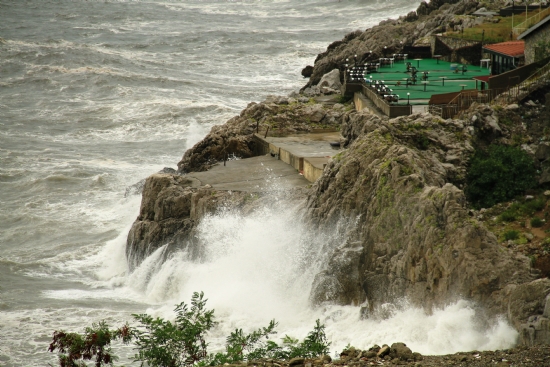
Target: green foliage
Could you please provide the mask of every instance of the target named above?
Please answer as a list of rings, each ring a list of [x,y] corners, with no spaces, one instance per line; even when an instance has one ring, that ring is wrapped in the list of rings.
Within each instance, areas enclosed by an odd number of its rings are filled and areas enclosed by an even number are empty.
[[[502,221],[508,222],[512,222],[516,220],[517,218],[516,212],[508,210],[500,214],[499,219]]]
[[[530,220],[531,227],[538,228],[543,226],[544,224],[543,220],[537,217],[535,217]]]
[[[535,46],[535,62],[540,61],[548,57],[550,57],[550,40],[547,40],[543,39],[538,42]]]
[[[106,364],[112,365],[118,358],[112,352],[110,347],[111,341],[119,339],[127,344],[131,339],[131,335],[130,328],[126,325],[119,329],[115,330],[110,330],[104,320],[85,329],[84,336],[77,333],[67,333],[63,331],[54,331],[53,339],[48,349],[51,353],[57,349],[59,353],[58,358],[60,367],[85,367],[86,363],[83,361],[95,359],[95,366],[99,367]]]
[[[532,159],[523,151],[519,148],[507,146],[494,145],[489,147],[488,151],[478,151],[472,159],[467,176],[467,185],[465,192],[468,198],[476,208],[486,207],[490,207],[500,202],[508,200],[522,193],[535,185],[535,169]]]
[[[546,200],[543,198],[538,198],[532,200],[526,201],[522,203],[516,202],[511,205],[507,210],[500,214],[499,218],[501,221],[510,222],[517,220],[520,217],[524,215],[531,216],[537,212],[543,210],[546,206]]]
[[[504,240],[515,240],[519,238],[519,231],[515,230],[509,230],[505,232],[504,231],[503,236]]]
[[[317,320],[314,328],[302,342],[285,335],[281,346],[269,339],[269,335],[275,334],[276,321],[272,319],[268,326],[246,334],[240,329],[236,329],[227,339],[225,353],[207,354],[206,333],[217,324],[214,320],[214,310],[207,310],[204,294],[195,292],[192,297],[191,308],[183,302],[175,307],[176,319],[172,322],[145,314],[137,314],[133,315],[139,326],[131,328],[127,325],[117,330],[110,330],[104,321],[85,329],[84,335],[56,330],[48,351],[53,352],[57,349],[59,353],[58,359],[60,367],[87,367],[85,360],[90,360],[95,357],[95,366],[111,365],[118,358],[112,354],[110,347],[111,341],[118,339],[127,344],[133,339],[137,351],[134,360],[151,367],[182,367],[214,365],[220,365],[264,358],[288,359],[298,357],[310,358],[329,353],[330,343],[326,340],[325,327]]]
[[[274,328],[278,325],[273,319],[268,326],[257,330],[249,334],[244,334],[242,329],[237,329],[227,338],[226,349],[226,353],[220,353],[211,356],[208,364],[212,366],[238,362],[255,360],[265,358],[281,359],[282,360],[297,357],[311,358],[330,353],[329,350],[330,343],[326,340],[325,328],[318,319],[314,328],[302,342],[287,335],[282,340],[282,345],[279,345],[273,341],[269,340],[265,341],[262,339],[268,339],[270,334],[275,334]]]
[[[538,198],[538,199],[529,200],[524,203],[523,208],[524,213],[528,215],[533,215],[535,212],[540,211],[544,209],[546,205],[546,200],[542,198]]]
[[[155,367],[168,367],[191,366],[207,357],[207,344],[205,340],[205,335],[216,323],[214,319],[214,310],[205,309],[206,301],[203,294],[195,292],[192,297],[191,308],[183,302],[176,307],[176,319],[174,323],[159,318],[155,319],[146,314],[133,315],[135,319],[142,324],[134,330],[133,334],[138,352],[135,356],[135,361],[147,362],[148,366]]]

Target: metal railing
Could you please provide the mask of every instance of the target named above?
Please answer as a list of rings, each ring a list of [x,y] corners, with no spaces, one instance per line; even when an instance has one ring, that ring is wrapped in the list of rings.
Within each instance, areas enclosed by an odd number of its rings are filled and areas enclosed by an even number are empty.
[[[520,100],[529,95],[533,91],[550,83],[550,62],[549,62],[523,81],[511,87],[505,88],[498,88],[483,90],[468,90],[462,91],[446,105],[432,105],[428,108],[430,113],[441,116],[444,118],[452,118],[467,110],[473,103],[489,103],[496,100],[500,104],[509,104]]]
[[[514,35],[518,35],[522,33],[545,18],[545,17],[550,15],[550,8],[546,8],[546,9],[540,11],[536,14],[526,19],[526,20],[512,28]]]

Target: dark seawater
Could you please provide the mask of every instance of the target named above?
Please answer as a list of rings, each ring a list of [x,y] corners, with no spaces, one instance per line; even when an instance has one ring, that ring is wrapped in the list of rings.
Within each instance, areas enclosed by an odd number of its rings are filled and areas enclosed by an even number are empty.
[[[337,348],[355,340],[365,344],[394,336],[417,341],[418,349],[438,342],[440,351],[458,326],[473,330],[472,309],[466,304],[456,304],[439,318],[429,318],[413,308],[398,316],[419,321],[407,329],[399,317],[381,329],[387,333],[364,333],[371,325],[358,321],[356,308],[328,307],[320,311],[307,308],[308,279],[302,279],[304,289],[288,289],[293,274],[285,265],[296,241],[306,237],[292,220],[294,214],[266,209],[263,218],[243,218],[225,213],[205,220],[203,237],[213,245],[210,264],[190,264],[182,254],[163,264],[157,252],[131,275],[124,260],[125,237],[139,210],[140,196],[127,189],[137,182],[164,167],[175,167],[185,150],[199,140],[214,126],[239,113],[250,101],[261,101],[269,94],[285,95],[305,84],[299,72],[331,43],[353,30],[368,28],[381,20],[410,12],[418,3],[409,0],[211,1],[138,1],[0,0],[0,366],[42,366],[57,360],[47,349],[53,330],[81,331],[84,326],[105,318],[112,326],[131,319],[131,313],[146,311],[168,317],[175,303],[188,299],[193,291],[204,290],[221,319],[227,320],[212,335],[214,347],[221,347],[223,336],[236,327],[255,328],[276,316],[284,331],[301,337],[310,329],[316,317],[323,317]],[[463,338],[492,347],[511,342],[507,326],[499,324],[504,336],[489,338],[478,332]],[[260,258],[274,265],[257,267]],[[119,351],[124,357],[134,352],[128,348]],[[470,348],[466,342],[449,350]],[[264,246],[259,250],[256,244],[260,238]],[[295,252],[294,259],[305,257]]]

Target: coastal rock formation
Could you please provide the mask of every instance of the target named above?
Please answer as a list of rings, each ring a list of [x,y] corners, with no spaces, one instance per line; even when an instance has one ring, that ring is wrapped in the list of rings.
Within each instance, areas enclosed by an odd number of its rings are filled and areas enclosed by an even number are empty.
[[[544,123],[525,126],[517,110],[532,109],[529,113],[542,116],[541,106],[510,106],[499,110],[487,105],[475,105],[460,119],[445,120],[427,113],[388,120],[338,104],[331,107],[297,94],[296,98],[270,96],[263,103],[253,103],[224,125],[214,127],[204,139],[186,152],[179,163],[177,173],[159,173],[148,178],[144,185],[140,214],[129,233],[126,252],[131,266],[136,266],[147,256],[164,244],[177,248],[186,247],[194,257],[200,257],[200,247],[194,241],[194,230],[203,216],[222,206],[252,210],[245,193],[217,191],[186,178],[185,173],[206,170],[230,157],[246,158],[255,155],[254,133],[284,134],[310,131],[320,128],[340,129],[345,150],[335,156],[307,194],[296,193],[296,198],[304,198],[306,218],[312,227],[330,231],[348,218],[345,244],[334,244],[324,269],[315,276],[310,299],[313,304],[328,302],[361,306],[365,317],[374,312],[380,305],[402,298],[427,309],[460,299],[471,300],[491,314],[504,314],[520,332],[522,343],[532,345],[550,342],[550,281],[534,270],[528,257],[498,243],[497,238],[468,207],[464,191],[469,160],[474,152],[474,142],[478,147],[496,143],[512,144],[519,135],[521,145],[550,177],[549,150],[547,144],[531,137],[532,129],[543,129]],[[417,11],[397,20],[389,20],[365,32],[357,31],[330,45],[325,53],[318,56],[307,85],[313,95],[330,85],[337,85],[338,67],[355,54],[362,60],[382,54],[384,45],[391,51],[445,27],[456,15],[474,11],[479,6],[475,1],[460,2],[440,0],[422,4]],[[411,360],[417,358],[403,344],[384,348],[384,357]],[[317,85],[327,73],[327,85]]]
[[[204,171],[232,156],[239,158],[251,157],[255,155],[253,134],[257,129],[264,133],[269,129],[269,134],[281,134],[293,132],[307,132],[320,127],[336,129],[354,112],[340,105],[326,106],[313,102],[301,103],[292,98],[270,96],[263,103],[252,103],[238,116],[231,119],[224,125],[214,126],[209,134],[192,148],[188,150],[178,164],[179,172],[161,172],[148,177],[143,186],[140,213],[130,230],[127,239],[126,254],[131,268],[140,264],[146,257],[165,244],[170,248],[186,249],[194,259],[201,256],[199,246],[194,241],[194,231],[199,221],[205,214],[215,212],[220,206],[245,209],[251,207],[250,196],[244,192],[215,190],[188,177],[184,173]]]
[[[193,232],[198,222],[205,214],[215,212],[221,204],[230,207],[242,206],[246,196],[240,192],[231,193],[224,191],[216,191],[207,186],[201,187],[193,187],[193,182],[185,177],[177,174],[158,173],[148,177],[144,186],[139,216],[133,224],[127,238],[126,255],[130,268],[134,268],[157,249],[165,244],[189,250],[194,258],[200,256],[199,249],[192,245]]]
[[[232,156],[239,158],[248,158],[254,155],[254,142],[252,136],[256,131],[267,132],[272,135],[302,132],[309,132],[315,129],[326,128],[339,129],[343,117],[351,111],[345,111],[340,108],[332,108],[306,99],[306,103],[299,102],[293,98],[269,96],[263,103],[251,103],[239,115],[232,118],[223,125],[215,125],[206,137],[185,153],[182,159],[178,164],[178,172],[182,173],[204,171],[213,165]]]
[[[471,143],[476,129],[469,120],[443,120],[429,114],[418,114],[386,121],[366,114],[359,113],[350,117],[342,129],[348,148],[325,168],[324,174],[314,185],[307,204],[310,221],[320,227],[330,226],[342,217],[350,218],[351,234],[346,243],[334,250],[326,269],[316,277],[311,297],[312,302],[320,303],[328,300],[342,304],[366,305],[365,313],[373,312],[381,304],[405,297],[414,304],[430,308],[461,298],[469,299],[483,305],[491,313],[507,313],[519,329],[520,322],[525,322],[529,312],[542,314],[546,295],[550,292],[549,282],[544,279],[538,288],[531,285],[537,274],[531,269],[530,260],[499,245],[497,238],[476,219],[470,216],[461,186],[464,182],[468,161],[474,150]],[[523,289],[527,289],[536,305],[524,308],[519,301]],[[482,114],[484,106],[481,106],[476,113]]]
[[[352,32],[345,36],[342,40],[334,42],[328,46],[326,51],[317,56],[312,71],[308,69],[305,75],[311,75],[309,81],[303,89],[317,85],[325,74],[336,68],[341,69],[344,64],[372,60],[401,51],[404,46],[411,45],[418,39],[437,33],[444,32],[450,24],[457,23],[457,14],[462,20],[466,14],[470,14],[477,10],[480,4],[476,1],[440,0],[433,0],[429,2],[422,2],[416,12],[412,12],[395,20],[384,20],[377,26],[368,29],[363,32],[359,31]],[[355,61],[354,55],[358,55]]]

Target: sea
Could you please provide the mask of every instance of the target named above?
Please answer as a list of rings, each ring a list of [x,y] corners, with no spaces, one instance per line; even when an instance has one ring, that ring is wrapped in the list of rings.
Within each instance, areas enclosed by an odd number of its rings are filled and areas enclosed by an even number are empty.
[[[299,72],[330,44],[357,29],[363,30],[417,8],[419,1],[409,0],[53,0],[0,0],[0,367],[57,365],[57,355],[47,351],[54,331],[83,332],[85,328],[104,319],[113,328],[134,320],[132,314],[146,314],[171,319],[176,304],[189,301],[193,292],[203,291],[219,323],[208,335],[211,352],[223,350],[225,337],[237,327],[249,332],[277,320],[277,339],[286,334],[303,339],[319,319],[325,326],[333,358],[347,345],[363,349],[382,343],[405,342],[412,350],[426,355],[511,347],[518,335],[503,319],[481,320],[477,307],[463,300],[428,313],[403,301],[383,306],[382,317],[362,319],[359,306],[324,305],[312,308],[307,300],[315,272],[322,268],[327,253],[319,250],[324,243],[339,240],[307,229],[293,204],[275,200],[250,216],[223,210],[204,219],[198,233],[209,254],[199,262],[191,262],[185,253],[175,253],[165,260],[162,247],[131,272],[125,258],[126,236],[139,211],[141,196],[136,184],[165,167],[175,168],[183,153],[206,135],[210,129],[236,115],[251,102],[263,101],[268,95],[287,95],[307,83]],[[133,366],[134,347],[114,345],[122,365]]]

